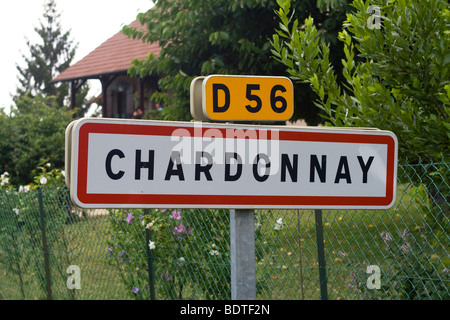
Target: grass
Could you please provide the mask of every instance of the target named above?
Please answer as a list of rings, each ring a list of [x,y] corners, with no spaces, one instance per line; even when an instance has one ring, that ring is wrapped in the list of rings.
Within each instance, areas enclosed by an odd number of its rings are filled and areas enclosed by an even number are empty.
[[[359,299],[369,297],[359,290],[357,281],[365,283],[368,276],[366,272],[367,265],[379,265],[382,271],[382,281],[386,280],[393,272],[387,249],[380,234],[385,231],[395,234],[399,231],[406,229],[413,234],[419,234],[429,214],[427,205],[422,205],[424,200],[414,187],[399,185],[397,203],[392,209],[385,211],[361,210],[323,210],[324,243],[328,283],[328,295],[330,299]],[[256,262],[257,280],[257,299],[319,299],[320,295],[319,285],[316,234],[314,211],[308,210],[272,210],[257,212],[256,225],[257,230],[256,247],[262,254]],[[105,232],[109,224],[108,217],[104,215],[87,215],[76,222],[65,226],[63,234],[50,241],[51,259],[52,291],[54,299],[72,299],[95,300],[126,299],[132,298],[128,289],[122,282],[118,268],[112,264],[106,249],[108,236]],[[20,283],[16,265],[15,272],[5,267],[7,263],[0,262],[0,299],[45,299],[46,295],[41,283],[37,279],[37,264],[27,263],[24,250],[21,258],[22,270],[22,287]],[[65,271],[70,264],[79,266],[81,270],[81,290],[70,291],[66,287],[66,281],[69,276]],[[434,247],[435,254],[440,257],[448,256],[448,234],[444,230]],[[187,288],[185,296],[202,297],[192,288]],[[41,248],[37,246],[33,249],[35,255],[40,257],[34,261],[42,261]],[[377,290],[374,295],[379,298],[387,298],[387,291]],[[7,255],[4,247],[0,247],[0,256]],[[276,227],[281,218],[283,223],[280,231]]]

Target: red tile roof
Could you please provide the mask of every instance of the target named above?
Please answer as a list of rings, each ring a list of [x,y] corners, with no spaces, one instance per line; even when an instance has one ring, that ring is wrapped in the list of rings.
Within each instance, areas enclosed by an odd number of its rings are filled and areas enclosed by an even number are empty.
[[[157,57],[161,49],[158,44],[152,43],[145,43],[141,40],[134,40],[119,32],[107,40],[85,57],[78,62],[68,68],[51,81],[55,82],[68,81],[78,79],[90,79],[97,78],[101,75],[118,73],[126,71],[130,67],[132,59],[146,59],[149,53],[153,53]],[[130,25],[136,28],[142,26],[137,19]]]

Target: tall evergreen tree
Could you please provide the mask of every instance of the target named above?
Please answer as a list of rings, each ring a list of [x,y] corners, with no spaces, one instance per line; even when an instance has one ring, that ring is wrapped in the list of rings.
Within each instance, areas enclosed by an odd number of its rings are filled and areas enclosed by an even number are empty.
[[[25,62],[25,67],[17,65],[19,85],[17,89],[17,96],[23,96],[28,91],[32,97],[38,94],[49,97],[54,96],[57,106],[62,107],[69,93],[69,88],[67,83],[60,84],[51,82],[52,79],[64,70],[69,67],[74,57],[77,46],[70,37],[70,31],[63,32],[60,21],[60,15],[57,9],[55,0],[46,0],[44,7],[44,12],[43,16],[35,30],[40,38],[39,43],[32,44],[28,39],[27,44],[29,51],[29,55],[23,55]],[[86,94],[85,90],[80,90]]]

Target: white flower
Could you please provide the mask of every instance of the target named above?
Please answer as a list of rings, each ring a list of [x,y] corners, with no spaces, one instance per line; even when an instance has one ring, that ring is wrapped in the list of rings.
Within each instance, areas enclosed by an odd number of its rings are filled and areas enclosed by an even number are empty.
[[[150,229],[154,224],[154,221],[153,221],[149,223],[148,223],[146,227],[146,229]]]
[[[48,167],[51,167],[51,164],[50,163],[46,163],[47,168]]]
[[[283,220],[282,218],[278,218],[280,219],[276,220],[276,223],[274,227],[275,230],[281,230],[281,229],[284,224]]]
[[[4,172],[1,176],[0,174],[0,185],[3,186],[9,183],[9,178],[6,177],[10,175],[9,174],[8,172]]]
[[[15,215],[19,215],[19,209],[17,208],[13,208],[13,211],[17,214]]]
[[[47,182],[47,178],[45,177],[41,177],[40,182],[40,184],[45,185]]]
[[[65,176],[65,171],[63,170],[62,169],[61,173],[63,176],[64,178]]]
[[[149,249],[152,250],[156,248],[155,242],[154,242],[150,240],[149,243]]]
[[[215,255],[219,255],[219,252],[216,250],[212,250],[208,253],[213,256]]]
[[[24,187],[24,191],[26,192],[29,192],[31,188],[29,185],[27,185]]]
[[[23,192],[24,191],[24,187],[22,186],[19,187],[19,192]]]

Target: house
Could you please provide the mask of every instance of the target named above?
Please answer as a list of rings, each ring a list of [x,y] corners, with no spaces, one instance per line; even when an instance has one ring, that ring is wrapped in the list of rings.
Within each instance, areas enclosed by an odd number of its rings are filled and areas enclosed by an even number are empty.
[[[101,81],[102,89],[102,116],[106,118],[139,118],[148,110],[152,110],[157,108],[156,103],[150,100],[151,95],[158,89],[158,77],[154,76],[148,76],[144,78],[135,78],[127,75],[127,71],[130,66],[133,59],[145,60],[150,53],[158,57],[161,48],[155,43],[145,43],[141,40],[129,38],[120,32],[118,32],[78,62],[68,68],[51,81],[54,82],[71,82],[71,107],[75,108],[75,96],[79,88],[88,80],[93,79],[97,79]],[[137,20],[130,24],[134,28],[143,27]]]

